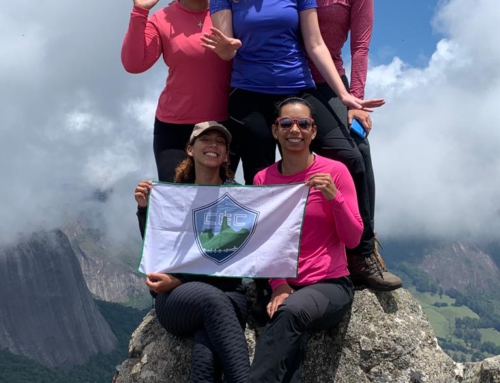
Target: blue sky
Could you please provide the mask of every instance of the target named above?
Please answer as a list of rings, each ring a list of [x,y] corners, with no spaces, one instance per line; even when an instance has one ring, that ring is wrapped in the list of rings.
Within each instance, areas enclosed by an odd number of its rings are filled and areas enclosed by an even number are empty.
[[[436,48],[436,44],[443,36],[434,31],[431,24],[438,5],[437,0],[375,0],[375,21],[370,52],[370,57],[372,65],[388,64],[396,55],[405,62],[418,67],[425,66]]]

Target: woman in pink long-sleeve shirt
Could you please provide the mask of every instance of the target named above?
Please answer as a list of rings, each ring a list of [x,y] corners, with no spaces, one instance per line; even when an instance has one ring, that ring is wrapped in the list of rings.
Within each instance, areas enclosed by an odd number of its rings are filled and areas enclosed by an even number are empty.
[[[160,181],[173,182],[175,167],[185,158],[185,147],[196,123],[200,121],[227,121],[227,108],[230,86],[231,62],[222,60],[215,53],[207,51],[202,47],[200,38],[205,33],[210,33],[211,21],[208,9],[209,0],[177,0],[157,11],[148,19],[150,9],[156,5],[159,0],[134,0],[129,26],[122,47],[121,58],[124,68],[131,73],[141,73],[149,69],[162,56],[169,69],[165,87],[159,98],[154,127],[154,152]]]
[[[273,294],[266,310],[271,318],[259,340],[250,373],[249,383],[283,382],[287,381],[299,381],[308,332],[314,329],[328,328],[338,323],[351,306],[353,297],[353,288],[347,267],[345,247],[354,247],[359,243],[363,229],[363,224],[359,212],[354,184],[347,168],[341,163],[313,154],[310,149],[310,144],[317,134],[317,129],[311,117],[311,107],[304,99],[290,98],[283,101],[278,107],[279,116],[271,131],[282,147],[282,160],[258,173],[253,181],[255,185],[305,182],[311,189],[306,206],[300,248],[297,279],[270,279]]]
[[[322,36],[347,91],[363,100],[368,66],[368,55],[374,20],[374,0],[317,0],[318,8],[318,21]],[[375,182],[368,139],[359,136],[352,130],[343,129],[345,140],[338,139],[335,144],[343,147],[334,158],[347,164],[355,180],[359,206],[364,225],[364,230],[360,244],[348,252],[349,268],[354,284],[367,285],[373,289],[386,291],[396,289],[402,286],[401,279],[386,270],[375,247],[374,221],[375,203]],[[328,85],[310,60],[311,71],[319,93],[323,95],[328,104],[343,126],[348,128],[355,119],[362,125],[367,134],[371,131],[372,123],[369,112],[361,110],[349,109],[342,104],[336,94]],[[350,76],[351,85],[347,78],[341,53],[350,32],[351,71]],[[353,162],[359,164],[354,167]]]

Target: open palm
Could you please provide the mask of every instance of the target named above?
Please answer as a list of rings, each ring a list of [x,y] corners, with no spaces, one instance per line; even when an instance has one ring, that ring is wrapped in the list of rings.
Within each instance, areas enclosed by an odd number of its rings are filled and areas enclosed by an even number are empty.
[[[222,59],[226,60],[230,60],[234,57],[236,52],[242,45],[241,41],[238,39],[228,37],[216,28],[211,28],[212,34],[206,34],[200,39],[203,41],[202,46],[207,49],[212,51],[219,55]]]

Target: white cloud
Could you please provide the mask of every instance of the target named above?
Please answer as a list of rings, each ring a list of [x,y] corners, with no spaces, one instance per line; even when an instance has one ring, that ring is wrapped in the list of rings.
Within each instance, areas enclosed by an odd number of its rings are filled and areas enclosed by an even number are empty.
[[[155,171],[152,150],[152,128],[154,120],[154,107],[166,73],[155,68],[142,76],[131,76],[121,68],[120,59],[121,42],[127,28],[132,2],[118,6],[112,3],[80,2],[68,6],[67,2],[57,0],[38,8],[26,0],[3,6],[0,16],[0,106],[1,125],[0,151],[2,155],[0,174],[7,185],[2,188],[3,203],[0,207],[0,242],[15,239],[17,232],[57,226],[93,205],[98,206],[105,217],[111,216],[110,224],[120,227],[126,236],[128,230],[136,230],[133,189],[135,182],[144,177],[153,178]],[[127,207],[89,201],[96,189],[104,190],[113,189],[110,200],[130,201]],[[131,103],[137,105],[132,115],[128,107]]]
[[[367,94],[386,98],[388,104],[373,115],[375,125],[371,140],[377,185],[377,228],[387,236],[395,235],[480,236],[496,237],[500,226],[500,210],[497,202],[500,195],[500,158],[497,154],[500,143],[500,131],[496,125],[495,111],[500,103],[500,51],[491,37],[500,23],[500,3],[494,0],[483,0],[473,3],[461,0],[453,0],[440,8],[433,23],[447,36],[437,44],[436,51],[425,68],[415,68],[396,58],[389,64],[372,68],[369,73]]]
[[[12,238],[17,232],[57,225],[93,205],[89,199],[95,189],[114,189],[107,203],[99,205],[104,222],[115,237],[137,233],[134,211],[133,190],[137,181],[143,178],[156,178],[152,145],[154,113],[158,96],[165,80],[166,70],[163,62],[140,77],[127,74],[120,65],[120,47],[127,26],[132,3],[96,2],[91,0],[71,3],[59,0],[37,7],[29,0],[21,0],[3,7],[0,16],[0,151],[2,155],[0,174],[5,184],[2,188],[0,240]],[[374,67],[369,74],[367,95],[384,96],[388,104],[373,115],[375,126],[372,136],[373,157],[376,169],[378,206],[377,226],[385,235],[406,233],[447,234],[495,234],[499,227],[497,200],[500,185],[499,134],[494,113],[500,103],[500,51],[497,47],[497,28],[500,23],[500,3],[496,0],[477,0],[472,7],[469,0],[452,0],[441,7],[434,21],[435,26],[444,36],[426,68],[415,68],[395,57],[389,65]]]

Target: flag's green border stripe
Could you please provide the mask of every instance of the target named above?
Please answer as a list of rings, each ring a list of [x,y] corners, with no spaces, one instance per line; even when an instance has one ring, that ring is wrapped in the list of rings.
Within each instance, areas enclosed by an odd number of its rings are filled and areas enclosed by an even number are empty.
[[[219,188],[224,187],[239,187],[254,188],[271,187],[286,186],[304,184],[307,182],[303,182],[287,183],[281,184],[259,185],[255,185],[233,184],[210,185],[200,184],[177,183],[161,181],[153,181],[153,184],[162,184],[182,187],[183,186],[191,186],[200,187],[198,186]]]
[[[137,267],[137,272],[140,274],[147,276],[148,275],[140,271],[140,265],[141,265],[144,254],[144,250],[146,235],[148,223],[149,214],[150,200],[150,193],[148,193],[148,200],[146,214],[146,219],[144,231],[144,236],[142,246],[142,250],[141,255],[138,266]],[[153,182],[153,184],[157,183],[158,182]]]
[[[305,210],[307,205],[307,201],[310,191],[310,187],[307,192],[306,201],[304,205],[303,217],[300,229],[297,257],[297,272],[295,276],[285,277],[274,277],[268,276],[255,278],[246,276],[240,276],[234,275],[230,276],[209,274],[201,274],[182,272],[182,274],[191,275],[207,276],[221,278],[239,278],[262,279],[275,279],[298,278],[298,260],[300,253],[300,246],[302,235],[302,231],[305,214]],[[305,184],[305,182],[288,183],[284,184],[260,185],[248,185],[234,184],[210,185],[177,183],[158,181],[154,181],[152,185],[159,184],[182,186],[193,186],[197,187],[201,186],[208,187],[247,187],[251,188],[256,187],[272,187]],[[147,225],[149,216],[150,198],[150,193],[148,193],[148,202],[146,214],[146,221],[145,225],[141,256],[137,270],[138,273],[146,276],[148,275],[143,273],[139,270],[144,254],[144,248],[147,229]]]
[[[306,198],[304,205],[302,219],[300,229],[299,240],[298,244],[297,259],[297,270],[295,278],[298,278],[298,264],[300,253],[300,248],[302,237],[303,227],[306,210],[308,199],[310,192],[311,188],[308,188]]]

